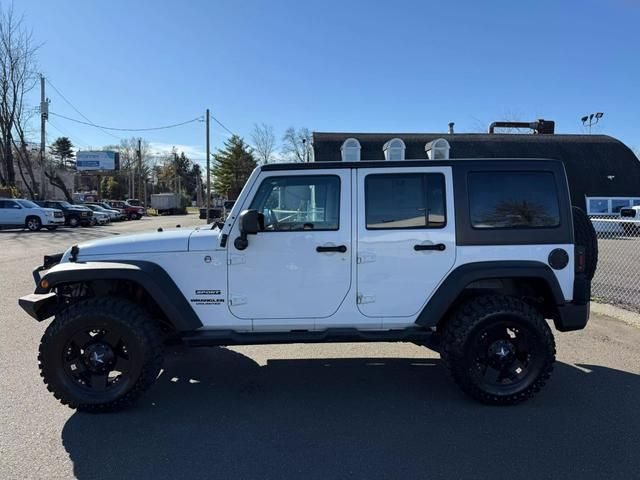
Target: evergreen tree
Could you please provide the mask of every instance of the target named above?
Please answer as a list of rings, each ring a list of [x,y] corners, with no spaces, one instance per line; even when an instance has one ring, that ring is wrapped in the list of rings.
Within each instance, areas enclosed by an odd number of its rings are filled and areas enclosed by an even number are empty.
[[[75,154],[73,150],[74,146],[68,137],[58,137],[53,143],[50,147],[50,151],[53,156],[59,158],[61,166],[73,166],[76,164],[73,160]]]
[[[253,170],[257,165],[250,147],[238,135],[233,135],[214,156],[215,163],[212,172],[214,176],[213,185],[214,192],[224,197],[235,200],[239,194],[250,175]]]

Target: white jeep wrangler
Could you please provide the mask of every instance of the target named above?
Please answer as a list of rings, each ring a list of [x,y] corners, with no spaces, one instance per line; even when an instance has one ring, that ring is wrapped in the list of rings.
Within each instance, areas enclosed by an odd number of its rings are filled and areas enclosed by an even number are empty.
[[[39,351],[40,371],[49,390],[66,406],[96,413],[131,405],[153,382],[161,369],[163,345],[175,340],[194,346],[329,342],[412,342],[438,351],[456,382],[472,397],[489,404],[511,404],[527,399],[547,382],[555,357],[554,339],[545,318],[552,320],[559,332],[585,328],[589,314],[590,286],[597,260],[596,234],[583,211],[571,207],[564,165],[556,160],[485,159],[457,160],[374,161],[267,165],[254,170],[225,223],[86,242],[59,254],[45,257],[44,265],[35,269],[36,293],[20,298],[20,305],[37,321],[55,317],[44,334]]]

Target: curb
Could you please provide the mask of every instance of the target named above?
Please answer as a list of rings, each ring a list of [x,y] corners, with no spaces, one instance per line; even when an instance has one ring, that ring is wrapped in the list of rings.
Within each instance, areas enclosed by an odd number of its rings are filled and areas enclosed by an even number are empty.
[[[621,321],[633,327],[640,328],[640,314],[611,305],[602,303],[598,303],[594,301],[591,301],[590,306],[590,311],[595,314],[604,315]]]

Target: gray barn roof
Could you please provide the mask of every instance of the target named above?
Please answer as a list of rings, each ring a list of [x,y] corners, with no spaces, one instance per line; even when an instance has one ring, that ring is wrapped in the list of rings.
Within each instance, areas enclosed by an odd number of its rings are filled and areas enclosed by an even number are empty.
[[[361,143],[361,160],[384,160],[383,144],[394,137],[402,138],[406,146],[405,159],[426,159],[425,147],[426,143],[438,138],[445,138],[450,144],[450,158],[547,158],[563,160],[571,186],[572,203],[584,207],[584,196],[640,196],[640,161],[627,146],[615,138],[604,135],[543,135],[521,134],[453,134],[431,133],[337,133],[313,132],[313,144],[315,161],[341,161],[341,145],[348,138],[356,138]]]

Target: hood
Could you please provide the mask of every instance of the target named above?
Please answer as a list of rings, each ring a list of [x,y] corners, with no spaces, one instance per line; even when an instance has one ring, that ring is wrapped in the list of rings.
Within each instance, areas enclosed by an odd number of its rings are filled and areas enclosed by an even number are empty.
[[[42,210],[46,212],[63,212],[59,209],[53,208],[50,208],[40,207],[40,210]]]
[[[188,251],[189,243],[189,238],[194,231],[193,229],[173,229],[160,232],[154,232],[131,235],[125,235],[82,243],[78,245],[79,251],[78,259],[82,261],[85,256],[92,255],[112,255],[176,252]],[[64,258],[68,257],[67,252]]]

